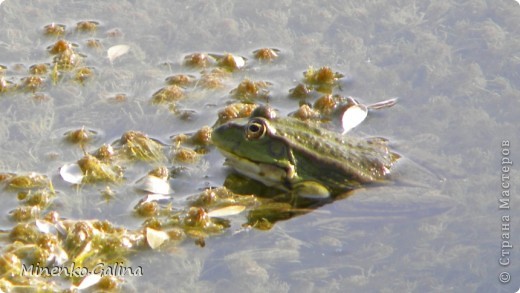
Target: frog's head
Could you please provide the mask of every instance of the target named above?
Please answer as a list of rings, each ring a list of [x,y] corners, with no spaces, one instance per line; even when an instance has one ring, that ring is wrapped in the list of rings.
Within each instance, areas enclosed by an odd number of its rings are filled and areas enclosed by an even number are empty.
[[[276,118],[273,111],[268,107],[257,107],[248,120],[239,119],[231,121],[216,128],[212,134],[212,140],[216,147],[228,158],[231,156],[257,163],[274,165],[278,167],[285,168],[292,164],[289,146],[284,139],[278,136],[276,129]]]

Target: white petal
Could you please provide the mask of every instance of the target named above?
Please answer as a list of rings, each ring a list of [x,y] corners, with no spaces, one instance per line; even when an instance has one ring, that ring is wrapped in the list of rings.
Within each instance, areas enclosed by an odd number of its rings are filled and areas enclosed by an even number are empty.
[[[155,176],[148,175],[136,181],[136,188],[140,190],[149,192],[155,194],[162,194],[164,195],[173,193],[173,191],[170,186],[168,182],[168,180],[164,180]]]
[[[245,206],[239,205],[234,205],[230,206],[218,209],[208,212],[208,216],[211,217],[220,217],[234,215],[238,214],[245,210]]]
[[[111,63],[116,59],[121,56],[129,52],[130,47],[127,45],[117,45],[110,47],[107,51],[107,55],[109,60]]]
[[[149,228],[146,228],[146,238],[147,242],[150,247],[150,248],[155,249],[162,245],[162,244],[170,238],[168,234],[166,232],[153,229]]]
[[[167,196],[162,194],[149,194],[139,203],[148,202],[153,202],[151,201],[162,202],[169,201],[173,198],[171,196]]]
[[[100,274],[92,274],[85,277],[78,286],[73,286],[73,288],[81,290],[88,288],[100,282],[101,276]]]
[[[52,234],[57,234],[57,230],[55,226],[55,224],[42,220],[36,219],[35,222],[36,227],[38,228],[39,232],[47,234],[51,233]]]
[[[364,121],[367,116],[368,111],[366,106],[362,104],[357,104],[348,108],[343,114],[342,118],[343,134],[344,134]]]
[[[242,57],[233,55],[233,57],[234,61],[237,69],[242,68],[245,64],[245,59]]]
[[[67,164],[61,167],[60,170],[60,174],[63,180],[70,183],[75,184],[79,184],[82,182],[84,175],[81,169],[77,163],[70,163],[72,164]]]

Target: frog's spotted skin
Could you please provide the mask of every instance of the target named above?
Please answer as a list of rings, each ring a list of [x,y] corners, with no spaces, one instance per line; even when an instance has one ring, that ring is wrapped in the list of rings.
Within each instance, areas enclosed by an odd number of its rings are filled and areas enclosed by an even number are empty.
[[[355,188],[364,183],[382,181],[389,175],[391,166],[399,156],[389,150],[384,139],[375,138],[365,139],[344,136],[315,125],[291,117],[277,118],[269,108],[260,106],[256,109],[248,120],[234,120],[220,126],[213,131],[212,138],[214,143],[227,159],[227,164],[234,168],[237,172],[261,182],[268,186],[272,186],[282,190],[311,190],[311,192],[320,192],[325,188],[331,194]]]

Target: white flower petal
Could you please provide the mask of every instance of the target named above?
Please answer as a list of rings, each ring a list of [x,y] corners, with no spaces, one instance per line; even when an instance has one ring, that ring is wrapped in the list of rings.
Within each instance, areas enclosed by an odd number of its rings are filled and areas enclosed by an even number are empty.
[[[162,194],[164,195],[173,193],[173,191],[170,186],[167,180],[162,179],[155,176],[148,175],[138,180],[135,187],[140,190],[148,192],[155,194]]]
[[[81,290],[88,288],[100,282],[101,276],[100,274],[92,274],[85,277],[78,286],[74,286],[73,288]]]
[[[362,104],[357,104],[348,108],[343,114],[342,118],[343,134],[347,133],[349,131],[364,121],[367,116],[368,111],[366,106]]]
[[[240,213],[245,210],[245,206],[239,205],[234,205],[230,206],[218,209],[208,212],[208,216],[211,217],[221,217],[235,215]]]
[[[168,234],[166,232],[153,229],[149,228],[146,228],[146,238],[147,242],[150,247],[150,248],[155,249],[159,247],[166,241],[170,238]]]
[[[75,184],[81,184],[81,183],[83,179],[84,175],[81,169],[77,163],[70,163],[72,164],[67,164],[62,166],[60,169],[60,174],[63,180],[70,183]]]
[[[110,62],[111,63],[116,59],[129,52],[130,48],[128,45],[117,45],[110,47],[107,51],[107,55]]]

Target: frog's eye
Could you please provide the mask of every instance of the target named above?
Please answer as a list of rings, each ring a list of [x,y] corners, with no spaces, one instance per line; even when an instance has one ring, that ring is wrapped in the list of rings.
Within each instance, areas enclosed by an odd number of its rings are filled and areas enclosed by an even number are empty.
[[[264,123],[260,120],[258,120],[254,119],[249,122],[246,129],[246,138],[249,139],[256,139],[260,138],[264,135],[266,131],[266,127]]]

